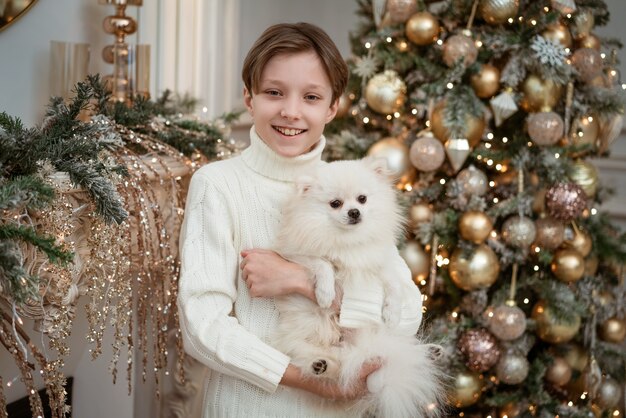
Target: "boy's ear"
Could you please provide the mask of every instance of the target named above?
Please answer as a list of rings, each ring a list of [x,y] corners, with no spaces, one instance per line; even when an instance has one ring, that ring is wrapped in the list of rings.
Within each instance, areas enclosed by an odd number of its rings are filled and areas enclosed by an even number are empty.
[[[332,103],[331,104],[328,110],[326,119],[326,123],[328,123],[332,120],[334,119],[338,110],[339,102],[339,98]]]
[[[388,178],[393,176],[393,172],[389,169],[387,161],[385,158],[367,156],[362,159],[363,162],[366,166],[377,174]]]
[[[244,103],[246,107],[246,108],[251,116],[254,116],[254,111],[252,103],[252,94],[245,86],[243,90],[244,99]]]
[[[307,194],[316,184],[316,178],[311,175],[302,175],[297,178],[295,182],[298,194],[301,195]]]

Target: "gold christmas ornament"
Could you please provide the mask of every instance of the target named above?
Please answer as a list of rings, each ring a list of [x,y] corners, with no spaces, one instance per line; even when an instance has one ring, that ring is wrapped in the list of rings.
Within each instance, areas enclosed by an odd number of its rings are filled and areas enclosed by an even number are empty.
[[[538,113],[531,113],[527,119],[527,127],[528,133],[531,139],[536,145],[543,146],[550,146],[555,144],[563,137],[564,131],[564,122],[560,115],[554,112],[540,112]]]
[[[393,177],[397,179],[397,182],[404,184],[415,178],[415,170],[410,163],[409,158],[409,149],[402,141],[394,137],[386,137],[373,144],[368,150],[366,155],[378,158],[384,158],[387,162],[387,167]]]
[[[584,160],[577,160],[571,167],[568,173],[569,177],[572,181],[574,183],[581,187],[589,198],[593,198],[597,191],[599,179],[598,171],[592,163]],[[585,256],[588,254],[582,254]]]
[[[336,117],[341,118],[347,116],[349,112],[352,102],[347,93],[345,93],[340,96],[337,110]]]
[[[570,248],[576,250],[582,257],[586,257],[591,252],[592,248],[592,240],[589,234],[585,231],[581,229],[573,230],[569,228],[566,231],[566,236],[567,238],[564,242],[564,247]]]
[[[468,140],[464,138],[457,139],[450,139],[446,141],[445,148],[448,159],[451,165],[456,173],[463,165],[467,159],[471,151],[471,148]]]
[[[551,264],[551,272],[561,281],[567,283],[575,282],[583,278],[585,265],[583,256],[577,251],[573,249],[565,248],[557,251],[553,256]]]
[[[613,343],[619,344],[623,341],[626,336],[626,326],[624,318],[612,317],[603,322],[600,326],[600,338],[605,341]]]
[[[562,386],[568,383],[572,376],[572,369],[566,360],[561,357],[554,357],[552,363],[548,367],[545,374],[544,379],[556,386]]]
[[[600,408],[605,409],[613,408],[617,405],[620,400],[623,391],[622,386],[619,382],[614,379],[607,376],[603,378],[601,383],[598,389],[598,392],[595,400]]]
[[[425,252],[420,244],[414,241],[408,241],[406,245],[400,250],[400,254],[407,264],[412,274],[413,279],[417,284],[428,276],[430,265],[429,255]]]
[[[440,29],[440,25],[436,17],[428,12],[420,12],[412,15],[406,23],[405,27],[406,37],[415,44],[421,46],[429,45],[435,42],[439,34]]]
[[[623,115],[619,114],[614,114],[607,117],[604,116],[599,118],[598,152],[600,155],[607,151],[613,142],[618,138],[623,126]]]
[[[490,64],[483,64],[478,72],[472,75],[470,79],[472,87],[479,98],[487,98],[491,97],[496,93],[497,93],[500,87],[500,72],[498,68]]]
[[[376,75],[369,80],[366,86],[365,93],[365,98],[368,106],[378,113],[385,114],[392,114],[402,108],[406,99],[406,85],[394,70],[387,70],[382,73]]]
[[[578,315],[574,315],[573,321],[569,322],[557,320],[552,313],[544,301],[539,301],[534,305],[531,317],[536,321],[536,334],[544,341],[554,344],[562,343],[570,341],[578,333],[581,323],[581,319]]]
[[[474,42],[470,37],[460,34],[452,36],[446,40],[443,46],[442,56],[445,64],[449,67],[453,67],[458,60],[463,59],[463,66],[468,67],[475,62],[478,54],[477,48]]]
[[[473,195],[482,196],[487,192],[488,186],[488,179],[485,173],[477,168],[473,165],[470,166],[460,171],[456,178],[457,183],[462,187],[464,193],[469,196]]]
[[[397,24],[405,22],[411,16],[417,11],[417,0],[387,0],[386,5],[386,12],[389,18],[391,24]]]
[[[489,287],[497,280],[500,269],[498,258],[490,247],[485,244],[479,244],[471,254],[465,255],[462,249],[458,248],[453,252],[448,269],[451,277],[456,286],[467,291],[475,290]]]
[[[585,115],[573,121],[573,124],[570,136],[572,144],[577,146],[586,145],[590,145],[595,146],[600,133],[600,126],[598,122],[598,118],[593,115]]]
[[[509,402],[499,408],[498,413],[498,418],[516,418],[521,415],[523,411],[521,407],[518,403],[513,402]]]
[[[595,34],[589,33],[576,41],[577,48],[590,48],[595,50],[600,51],[601,47],[601,43],[599,38]]]
[[[427,222],[431,222],[433,217],[433,212],[431,207],[427,203],[419,202],[412,205],[409,210],[409,218],[410,224],[412,228],[416,228],[419,224]]]
[[[490,24],[495,25],[507,22],[508,18],[515,18],[519,7],[519,0],[481,0],[479,4],[479,11],[484,20]]]
[[[545,249],[552,250],[558,247],[563,243],[565,236],[565,229],[562,222],[550,217],[545,217],[536,220],[535,223],[536,234],[535,241],[535,245]]]
[[[598,50],[590,48],[583,48],[575,51],[571,58],[572,64],[576,70],[580,79],[585,82],[589,82],[602,73],[603,65],[603,61],[600,53]]]
[[[529,75],[522,84],[522,89],[523,97],[521,103],[522,108],[529,113],[543,111],[549,111],[554,108],[561,98],[562,90],[562,86],[551,80],[544,80],[535,75]]]
[[[501,356],[495,368],[496,375],[500,381],[506,384],[513,385],[522,383],[527,377],[529,370],[529,363],[525,355],[512,352],[507,352]]]
[[[510,91],[505,91],[490,100],[490,103],[492,110],[496,127],[499,127],[506,119],[512,115],[517,112],[518,108],[516,104],[515,100],[513,96]]]
[[[565,360],[572,369],[581,372],[586,368],[589,362],[589,355],[587,351],[581,346],[577,344],[568,344],[560,347],[562,355]]]
[[[502,226],[502,236],[505,242],[513,247],[522,248],[526,248],[530,246],[535,239],[536,233],[535,223],[530,218],[523,216],[514,216],[507,219]]]
[[[561,44],[565,48],[572,48],[573,43],[572,36],[567,26],[559,22],[548,25],[541,35],[545,38],[556,42]]]
[[[410,148],[409,157],[410,161],[418,170],[427,172],[436,170],[441,166],[445,159],[445,151],[442,143],[431,135],[427,135],[419,138],[412,143]]]
[[[481,395],[482,391],[483,383],[478,373],[467,371],[461,371],[454,378],[451,390],[449,391],[450,401],[451,404],[458,408],[463,408],[472,405],[477,402]]]
[[[576,39],[579,39],[586,36],[590,34],[594,27],[595,23],[595,19],[592,11],[588,9],[584,9],[579,11],[574,15],[572,27],[572,33]]]
[[[507,304],[496,307],[488,318],[488,329],[499,339],[505,341],[512,341],[522,336],[526,329],[526,317],[523,311],[513,303],[507,303]]]
[[[460,218],[458,224],[460,236],[464,239],[479,244],[484,242],[489,236],[493,228],[493,224],[490,217],[483,212],[479,211],[470,211],[464,213]]]
[[[471,147],[475,147],[480,141],[484,132],[485,126],[485,122],[483,118],[475,117],[468,113],[465,114],[465,128],[459,137],[467,139]],[[434,135],[440,140],[445,143],[451,137],[448,129],[444,123],[444,116],[446,103],[443,99],[435,105],[430,116],[431,128]]]

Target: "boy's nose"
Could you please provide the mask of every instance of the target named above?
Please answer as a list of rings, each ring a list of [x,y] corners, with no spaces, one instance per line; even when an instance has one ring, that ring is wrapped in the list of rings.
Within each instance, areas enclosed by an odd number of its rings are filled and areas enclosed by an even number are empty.
[[[301,115],[299,104],[294,100],[286,100],[283,108],[281,111],[281,117],[288,119],[300,119]]]

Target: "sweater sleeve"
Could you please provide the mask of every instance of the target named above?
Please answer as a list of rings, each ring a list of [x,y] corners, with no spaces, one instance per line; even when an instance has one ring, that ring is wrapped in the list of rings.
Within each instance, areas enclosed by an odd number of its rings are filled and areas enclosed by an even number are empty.
[[[199,171],[192,178],[189,190],[180,243],[181,253],[181,270],[178,301],[181,331],[186,352],[202,363],[219,372],[244,380],[269,392],[275,391],[289,363],[289,357],[266,344],[256,336],[245,329],[231,313],[237,294],[237,282],[239,255],[234,244],[234,227],[225,196],[212,185],[204,172]]]
[[[349,328],[358,328],[366,326],[368,323],[383,324],[382,311],[384,300],[384,290],[382,284],[378,281],[371,282],[349,283],[344,289],[339,321],[341,326]],[[422,319],[422,297],[418,288],[412,280],[412,275],[408,267],[395,248],[390,258],[390,270],[394,272],[393,278],[400,281],[402,298],[398,303],[402,304],[400,316],[400,320],[395,329],[402,334],[413,335],[417,333]]]

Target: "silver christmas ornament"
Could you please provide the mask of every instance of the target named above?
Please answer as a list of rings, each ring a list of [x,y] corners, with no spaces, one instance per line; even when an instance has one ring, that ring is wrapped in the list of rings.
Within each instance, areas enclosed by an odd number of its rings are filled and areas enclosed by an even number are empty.
[[[488,188],[488,179],[485,173],[477,168],[473,165],[471,165],[459,172],[456,179],[457,183],[461,185],[465,194],[481,196],[487,192]]]
[[[515,102],[513,95],[509,92],[505,91],[491,99],[490,103],[494,117],[496,127],[500,126],[506,119],[512,115],[517,112],[518,108]]]
[[[507,304],[496,307],[489,316],[488,325],[489,330],[499,339],[505,341],[510,341],[519,338],[524,332],[526,328],[526,317],[523,311],[518,307],[513,304]]]
[[[519,248],[526,248],[535,240],[536,234],[536,230],[534,222],[530,218],[523,216],[513,216],[505,221],[502,228],[502,235],[505,242],[512,246]]]
[[[501,356],[496,366],[496,374],[499,380],[503,383],[513,385],[521,383],[526,379],[529,369],[529,363],[526,356],[511,352],[508,352]]]

